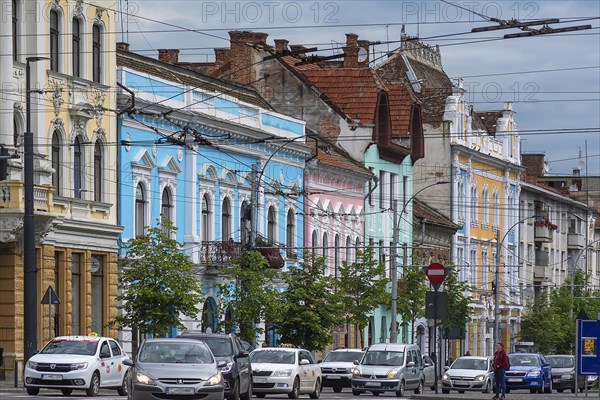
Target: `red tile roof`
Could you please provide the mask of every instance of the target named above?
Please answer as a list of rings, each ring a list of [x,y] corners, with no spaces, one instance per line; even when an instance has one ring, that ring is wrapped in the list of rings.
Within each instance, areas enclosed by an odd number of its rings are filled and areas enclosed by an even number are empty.
[[[432,223],[436,225],[456,230],[460,228],[460,226],[456,225],[448,218],[433,208],[429,206],[425,203],[415,198],[413,201],[413,219],[423,219],[427,222]]]
[[[410,135],[410,126],[412,105],[417,102],[403,84],[387,84],[390,107],[390,115],[392,127],[392,136],[394,137]]]

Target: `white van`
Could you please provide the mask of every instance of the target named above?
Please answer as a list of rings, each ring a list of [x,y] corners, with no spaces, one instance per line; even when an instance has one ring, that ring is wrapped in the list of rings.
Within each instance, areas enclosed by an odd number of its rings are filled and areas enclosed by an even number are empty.
[[[424,378],[423,371],[424,365],[419,347],[413,344],[383,343],[369,346],[361,360],[357,362],[352,375],[352,395],[359,395],[366,392],[371,392],[375,395],[384,392],[394,391],[398,397],[403,397],[406,390],[414,390],[414,394],[422,394],[424,386]]]

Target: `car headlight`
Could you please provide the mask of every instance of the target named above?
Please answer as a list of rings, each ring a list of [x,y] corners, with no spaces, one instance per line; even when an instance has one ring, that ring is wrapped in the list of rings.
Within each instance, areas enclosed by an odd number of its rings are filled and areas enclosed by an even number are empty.
[[[26,365],[28,369],[29,368],[32,369],[36,369],[38,365],[38,363],[37,362],[29,361],[28,361]]]
[[[534,370],[536,371],[532,371],[527,374],[527,376],[532,377],[536,377],[540,376],[540,371],[538,370]]]
[[[220,371],[226,373],[231,371],[233,367],[234,363],[232,362],[228,362],[227,365],[221,368]]]
[[[137,382],[138,382],[145,385],[156,385],[156,384],[148,375],[141,373],[137,372],[136,377]]]
[[[393,371],[389,371],[387,376],[389,379],[393,379],[397,378],[398,374],[398,371],[396,370],[391,370]]]
[[[88,367],[88,363],[86,362],[81,363],[71,364],[70,369],[72,370],[76,370],[85,369]]]
[[[450,376],[446,373],[444,373],[442,377],[442,380],[450,380]]]
[[[292,370],[290,369],[285,369],[283,370],[278,370],[273,372],[272,375],[272,376],[277,377],[287,377],[291,376],[292,372]]]
[[[211,386],[218,385],[222,384],[223,380],[221,373],[218,373],[212,376],[206,381],[205,386]]]
[[[352,371],[351,370],[353,376],[360,376],[360,370],[357,368],[353,368]]]
[[[566,374],[561,376],[561,379],[572,379],[574,378],[574,374],[572,373],[568,374]]]
[[[476,381],[480,381],[480,382],[484,380],[485,379],[485,375],[479,375],[475,377],[474,380]]]

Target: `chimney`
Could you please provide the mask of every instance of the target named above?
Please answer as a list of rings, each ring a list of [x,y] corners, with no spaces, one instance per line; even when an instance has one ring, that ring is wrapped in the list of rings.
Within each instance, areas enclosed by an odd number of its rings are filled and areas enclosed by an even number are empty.
[[[343,68],[358,68],[358,53],[360,49],[358,46],[358,35],[351,33],[346,33],[346,45],[343,49],[344,55]]]
[[[291,51],[294,52],[306,49],[306,47],[302,45],[291,45],[289,46]],[[300,57],[306,55],[303,53],[298,53],[300,54],[295,55]]]
[[[545,154],[536,153],[534,154],[522,154],[522,163],[525,168],[525,175],[532,178],[537,178],[543,176],[545,172],[544,170],[545,162]]]
[[[276,39],[274,40],[275,44],[275,49],[277,53],[282,53],[287,50],[288,50],[288,47],[289,41],[285,39]]]
[[[178,56],[180,51],[177,49],[160,49],[158,50],[159,54],[158,57],[159,61],[165,62],[166,63],[174,64],[178,63]]]
[[[259,32],[241,31],[230,31],[229,34],[230,37],[229,68],[231,75],[227,78],[243,85],[248,85],[256,80],[257,68],[249,67],[263,57],[257,52],[268,47],[266,42],[268,34]]]
[[[126,42],[117,42],[116,46],[117,50],[130,51],[130,44]]]
[[[368,40],[358,40],[358,45],[359,47],[364,49],[366,53],[367,56],[365,60],[361,63],[360,62],[361,66],[367,66],[369,61],[370,49],[370,41]]]

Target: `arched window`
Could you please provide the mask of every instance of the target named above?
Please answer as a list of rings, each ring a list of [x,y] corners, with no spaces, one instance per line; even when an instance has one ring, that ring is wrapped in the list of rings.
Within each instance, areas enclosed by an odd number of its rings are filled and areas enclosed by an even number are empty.
[[[213,298],[208,298],[205,302],[202,311],[202,331],[209,333],[214,333],[216,329],[216,320],[215,316],[217,316],[217,311],[215,302]]]
[[[144,188],[140,182],[136,187],[135,208],[135,238],[143,237],[145,234],[145,230],[146,222],[145,218],[146,214],[146,196]]]
[[[18,125],[16,115],[13,120],[13,143],[16,149],[17,146],[18,148],[19,132]]]
[[[485,188],[482,191],[482,225],[485,227],[489,226],[489,197],[488,190],[489,189]]]
[[[101,141],[97,140],[94,147],[94,200],[98,202],[102,202],[103,174],[103,157]]]
[[[249,222],[251,221],[251,209],[248,202],[244,201],[241,206],[240,211],[240,235],[241,243],[247,243],[249,235],[250,226]]]
[[[225,197],[222,204],[221,217],[221,240],[224,242],[228,241],[231,237],[231,210],[229,198]]]
[[[55,10],[50,10],[50,33],[49,37],[50,43],[49,42],[50,52],[50,68],[52,71],[59,72],[59,38],[60,34],[59,23],[59,13]]]
[[[73,17],[72,24],[72,75],[80,78],[81,68],[81,24],[79,19]]]
[[[211,216],[211,205],[210,200],[207,194],[205,194],[202,199],[202,206],[201,213],[202,221],[201,219],[202,233],[202,240],[207,241],[211,241],[211,232],[210,228],[211,226],[210,222]]]
[[[339,234],[336,234],[334,240],[334,277],[337,277],[340,262],[341,254],[341,248],[340,250],[341,243]]]
[[[169,189],[170,188],[165,188],[163,191],[161,199],[161,216],[171,222],[174,222],[173,219],[172,211],[173,205],[171,193]]]
[[[358,255],[359,250],[360,252],[360,239],[358,236],[355,240],[354,259],[356,262]]]
[[[92,34],[92,76],[94,82],[101,82],[101,50],[102,46],[101,29],[100,25],[94,23]]]
[[[315,229],[312,233],[311,239],[312,257],[316,257],[317,256],[318,238],[318,234],[316,230]]]
[[[54,171],[52,175],[52,183],[55,191],[55,195],[60,196],[61,192],[61,164],[62,164],[60,147],[61,143],[59,133],[60,132],[54,130],[52,138],[51,159],[51,164]]]
[[[477,187],[476,185],[472,185],[471,190],[471,204],[470,208],[471,208],[470,212],[471,216],[471,223],[473,224],[477,224],[478,220],[478,196]]]
[[[350,236],[347,236],[346,240],[345,259],[346,264],[350,264],[351,262],[351,254],[352,240]]]
[[[271,205],[268,210],[267,221],[267,240],[269,244],[271,244],[275,242],[276,230],[276,219],[275,208]]]
[[[493,212],[492,210],[493,215],[492,216],[493,220],[492,225],[493,223],[493,228],[495,229],[499,227],[499,198],[498,191],[494,189],[493,196]]]
[[[81,198],[82,194],[83,186],[82,188],[83,180],[83,165],[82,148],[81,143],[79,137],[76,137],[74,142],[73,149],[74,154],[73,173],[73,178],[74,198]]]
[[[325,259],[325,263],[327,263],[328,247],[329,247],[328,242],[328,235],[326,231],[324,234],[323,232],[322,245],[322,255]]]
[[[458,220],[460,221],[464,221],[465,217],[465,194],[466,196],[465,190],[465,186],[463,182],[459,180],[458,184],[458,188],[457,195],[458,193],[457,206],[457,210]]]
[[[287,214],[286,227],[286,245],[288,257],[295,253],[294,245],[295,225],[295,218],[293,210],[289,209]]]
[[[18,5],[16,0],[12,0],[12,34],[13,56],[13,60],[16,61],[18,60],[19,46],[18,48],[19,39],[19,34]]]

